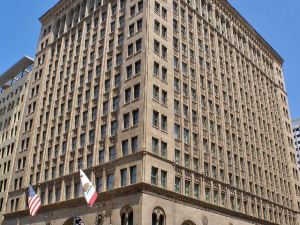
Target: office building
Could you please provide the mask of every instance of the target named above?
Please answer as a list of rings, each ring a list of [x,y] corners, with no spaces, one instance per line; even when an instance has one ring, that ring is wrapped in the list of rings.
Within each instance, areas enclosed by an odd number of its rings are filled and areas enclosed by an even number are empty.
[[[296,225],[298,220],[300,185],[286,93],[282,71],[283,59],[226,0],[156,0],[152,1],[130,0],[62,0],[40,18],[42,29],[33,70],[29,85],[34,96],[27,96],[23,124],[33,119],[31,132],[20,134],[16,160],[25,157],[28,162],[23,170],[14,169],[11,181],[23,177],[22,187],[9,191],[3,224],[30,224],[34,225],[51,224],[72,224],[75,216],[80,218],[87,224],[123,224],[206,225],[210,224],[231,225],[269,224]],[[100,194],[95,207],[88,208],[81,195],[79,169],[83,169],[95,185]],[[25,190],[31,183],[44,203],[37,216],[29,217]]]

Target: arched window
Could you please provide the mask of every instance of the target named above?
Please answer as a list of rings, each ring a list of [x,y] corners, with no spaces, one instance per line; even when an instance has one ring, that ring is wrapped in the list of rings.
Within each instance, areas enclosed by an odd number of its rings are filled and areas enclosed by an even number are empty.
[[[121,225],[133,225],[133,211],[131,207],[130,206],[126,206],[124,207],[123,207],[120,213],[121,219]]]
[[[181,225],[197,225],[191,221],[186,221]]]
[[[157,207],[153,210],[152,217],[152,225],[165,225],[166,223],[166,217],[163,209],[159,207]]]

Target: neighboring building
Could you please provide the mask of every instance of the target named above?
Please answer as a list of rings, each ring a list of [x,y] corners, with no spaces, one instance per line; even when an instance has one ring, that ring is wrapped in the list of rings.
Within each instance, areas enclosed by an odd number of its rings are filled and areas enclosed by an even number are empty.
[[[16,153],[18,150],[16,147],[18,142],[21,129],[20,125],[23,119],[25,102],[27,95],[32,66],[34,61],[28,57],[24,57],[8,70],[4,74],[0,75],[0,222],[2,221],[3,213],[6,209],[6,205],[10,183],[17,188],[21,188],[18,182],[16,184],[10,180],[14,171],[13,167]],[[26,167],[26,161],[19,162],[20,167]],[[20,184],[23,183],[21,179]]]
[[[31,96],[27,96],[23,126],[33,119],[32,129],[21,134],[11,183],[23,177],[22,189],[10,190],[3,224],[65,224],[71,224],[77,215],[87,224],[107,224],[145,225],[156,224],[173,225],[212,224],[229,225],[272,224],[295,225],[298,219],[299,203],[299,180],[282,69],[283,60],[226,0],[169,1],[117,0],[102,1],[86,0],[62,0],[41,17],[42,30],[30,83]],[[78,171],[81,167],[86,172],[100,193],[96,207],[88,208],[82,197]],[[25,190],[31,182],[44,204],[37,216],[29,218]],[[24,159],[28,162],[23,170],[18,169],[17,159]]]
[[[294,135],[295,144],[296,148],[298,164],[299,170],[300,168],[300,118],[295,120],[294,121],[293,119],[292,124]]]

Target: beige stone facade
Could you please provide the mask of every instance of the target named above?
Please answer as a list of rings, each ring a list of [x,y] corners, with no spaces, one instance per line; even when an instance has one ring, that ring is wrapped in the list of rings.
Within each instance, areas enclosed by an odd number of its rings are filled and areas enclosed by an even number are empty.
[[[299,180],[282,69],[283,60],[239,14],[226,0],[192,0],[188,1],[168,0],[145,1],[141,0],[85,0],[62,0],[41,18],[42,30],[29,90],[37,90],[37,94],[26,99],[25,121],[33,119],[33,128],[20,136],[20,140],[28,140],[28,146],[18,153],[15,159],[25,157],[29,163],[23,171],[14,171],[12,178],[24,176],[22,188],[10,191],[3,224],[72,224],[73,216],[79,216],[88,224],[95,224],[97,213],[102,213],[103,220],[98,219],[98,224],[124,224],[128,225],[155,224],[175,225],[240,224],[296,224],[299,208]],[[82,200],[78,169],[84,169],[101,194],[96,208],[87,208]],[[44,203],[38,216],[29,219],[25,192],[31,182]]]
[[[15,159],[18,149],[16,149],[20,133],[22,133],[20,124],[22,123],[25,107],[25,102],[28,92],[28,86],[31,74],[31,68],[26,66],[24,70],[20,71],[15,69],[22,63],[13,65],[7,74],[3,74],[0,78],[0,221],[2,221],[3,214],[6,210],[6,204],[9,190],[22,188],[23,178],[14,180],[11,179],[12,175],[14,172],[14,165]],[[18,170],[23,170],[26,165],[26,159],[21,158],[17,163]],[[28,122],[27,127],[31,126]],[[14,73],[15,70],[18,73]]]

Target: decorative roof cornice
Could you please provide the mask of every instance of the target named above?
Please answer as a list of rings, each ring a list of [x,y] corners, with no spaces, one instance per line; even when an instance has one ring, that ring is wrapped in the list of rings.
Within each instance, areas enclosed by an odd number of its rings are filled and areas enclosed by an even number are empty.
[[[56,13],[67,5],[72,3],[73,2],[77,1],[75,0],[59,0],[59,2],[58,2],[50,9],[39,18],[40,22],[43,24],[45,24],[48,20],[52,18],[52,16],[56,14]]]
[[[276,50],[267,42],[251,24],[227,1],[229,0],[217,0],[216,3],[221,3],[235,19],[243,25],[243,26],[253,37],[255,39],[265,48],[265,50],[273,56],[281,66],[283,65],[284,61],[284,60]]]

